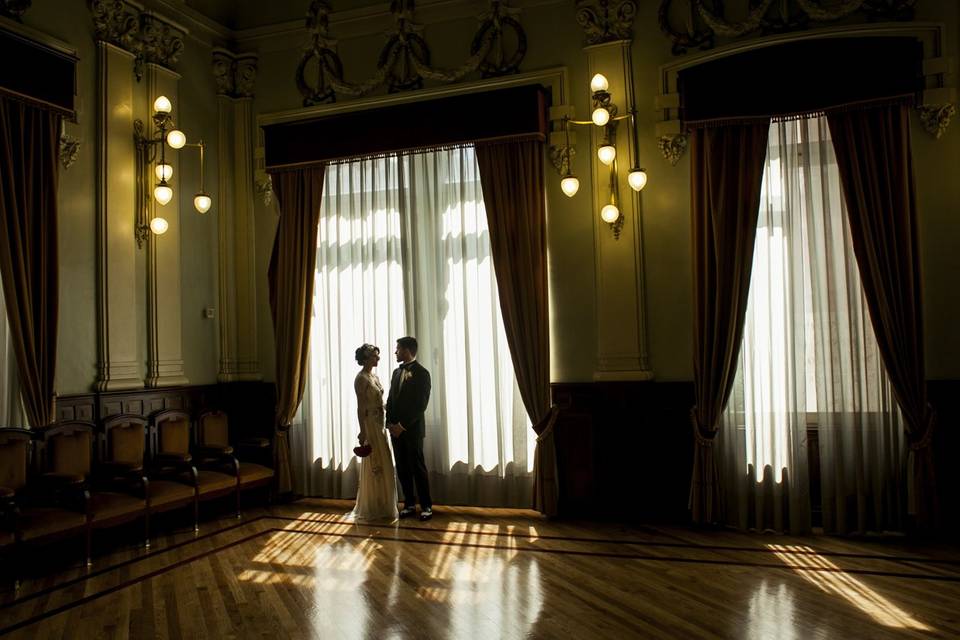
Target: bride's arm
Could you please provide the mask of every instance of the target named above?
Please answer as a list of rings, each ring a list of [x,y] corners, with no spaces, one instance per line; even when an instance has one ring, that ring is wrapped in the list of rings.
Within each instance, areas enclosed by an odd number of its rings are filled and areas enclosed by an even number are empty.
[[[362,406],[364,401],[363,397],[364,391],[364,381],[358,376],[355,380],[355,391],[357,398],[357,415],[359,428],[360,432],[358,436],[358,439],[361,445],[366,442],[366,436],[363,417],[363,410]]]

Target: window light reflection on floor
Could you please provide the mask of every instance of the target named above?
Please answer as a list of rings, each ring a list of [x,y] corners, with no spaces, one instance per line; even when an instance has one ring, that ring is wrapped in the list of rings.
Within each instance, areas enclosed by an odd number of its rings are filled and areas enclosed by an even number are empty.
[[[932,628],[920,622],[859,580],[843,571],[835,564],[808,546],[782,545],[766,545],[779,559],[792,568],[801,577],[828,594],[840,596],[869,616],[876,622],[888,627],[928,631],[933,631]]]

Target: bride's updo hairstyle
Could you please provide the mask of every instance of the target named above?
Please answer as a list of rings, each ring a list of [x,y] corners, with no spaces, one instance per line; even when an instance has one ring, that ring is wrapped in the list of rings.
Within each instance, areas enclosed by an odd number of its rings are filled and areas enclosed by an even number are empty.
[[[380,352],[379,348],[373,345],[365,343],[355,350],[355,358],[358,364],[362,366],[371,354],[379,354]]]

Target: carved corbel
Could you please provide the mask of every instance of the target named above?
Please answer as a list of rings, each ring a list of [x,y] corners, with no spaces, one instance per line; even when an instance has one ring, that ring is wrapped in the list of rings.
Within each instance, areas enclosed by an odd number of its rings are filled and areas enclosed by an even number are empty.
[[[956,113],[956,109],[955,105],[951,103],[940,105],[922,105],[917,108],[921,121],[926,131],[935,137],[935,139],[939,139],[947,129],[951,119]]]
[[[62,166],[66,171],[75,162],[78,156],[80,145],[80,140],[63,132],[59,140],[59,158]]]
[[[658,139],[658,149],[663,157],[670,162],[671,166],[675,166],[687,148],[688,140],[688,136],[684,133],[660,136]]]
[[[256,54],[244,54],[236,55],[224,50],[217,49],[213,52],[212,67],[213,73],[217,87],[217,94],[237,98],[253,97],[256,78],[258,58]]]
[[[184,49],[183,38],[184,34],[174,27],[155,16],[148,14],[142,14],[141,19],[140,36],[144,61],[150,63],[155,63],[170,69],[175,67]]]

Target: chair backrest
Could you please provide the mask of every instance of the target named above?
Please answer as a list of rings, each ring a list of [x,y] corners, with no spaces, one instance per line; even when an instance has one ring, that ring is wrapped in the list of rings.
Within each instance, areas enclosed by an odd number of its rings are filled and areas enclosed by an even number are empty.
[[[38,469],[43,473],[73,474],[88,477],[91,471],[94,425],[88,422],[76,421],[69,421],[52,424],[36,431],[38,442]]]
[[[190,433],[191,423],[189,413],[177,410],[166,410],[155,414],[152,419],[153,454],[190,454]]]
[[[148,421],[141,416],[130,414],[119,414],[105,419],[102,423],[100,443],[100,459],[105,462],[125,464],[140,468],[144,466],[147,428]]]
[[[198,441],[200,445],[225,446],[229,446],[229,437],[228,418],[226,414],[221,411],[218,410],[214,411],[208,411],[201,414],[198,423]]]
[[[0,486],[8,488],[14,491],[18,491],[26,485],[27,480],[30,450],[31,434],[29,430],[18,428],[0,428]]]

